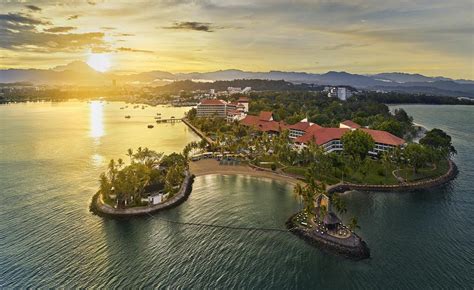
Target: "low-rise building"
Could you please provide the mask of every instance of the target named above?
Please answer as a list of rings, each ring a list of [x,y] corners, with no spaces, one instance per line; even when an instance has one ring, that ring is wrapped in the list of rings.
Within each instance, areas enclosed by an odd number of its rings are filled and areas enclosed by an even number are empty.
[[[350,122],[346,121],[341,123],[345,123],[344,126],[340,126],[340,128],[321,128],[314,130],[310,130],[304,135],[295,139],[295,143],[297,147],[301,148],[308,145],[310,141],[322,147],[328,153],[336,151],[343,151],[343,144],[341,140],[342,136],[347,132],[353,130],[361,130],[369,134],[373,139],[375,143],[375,147],[368,154],[377,155],[382,152],[401,146],[405,144],[405,140],[385,131],[362,128],[356,123],[349,120]]]
[[[308,132],[308,130],[313,130],[317,128],[321,128],[322,127],[318,125],[310,122],[309,123],[307,119],[303,119],[303,120],[299,122],[292,125],[288,125],[287,128],[289,131],[289,138],[291,139],[295,139],[302,136]]]
[[[217,117],[226,118],[227,103],[225,101],[217,99],[203,99],[197,106],[197,117]]]
[[[223,100],[217,99],[203,99],[197,106],[197,117],[217,117],[226,118],[230,121],[235,120],[240,120],[245,117],[248,111],[249,105],[249,100],[246,98],[241,98],[235,102],[227,102]],[[239,118],[234,118],[237,116]]]

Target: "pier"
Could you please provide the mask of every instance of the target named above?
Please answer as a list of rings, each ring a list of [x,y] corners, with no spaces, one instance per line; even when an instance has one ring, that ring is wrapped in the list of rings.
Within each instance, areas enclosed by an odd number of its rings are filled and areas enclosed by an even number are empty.
[[[198,136],[204,140],[210,145],[214,144],[214,141],[210,138],[206,136],[203,132],[194,126],[185,118],[181,119],[189,128],[195,132]]]
[[[156,119],[156,123],[175,123],[182,122],[182,119],[174,118],[170,118],[168,119]]]

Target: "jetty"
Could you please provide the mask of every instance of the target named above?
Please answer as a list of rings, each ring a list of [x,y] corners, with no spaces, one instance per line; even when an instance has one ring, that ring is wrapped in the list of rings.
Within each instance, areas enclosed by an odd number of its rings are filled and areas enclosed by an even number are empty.
[[[182,119],[176,118],[166,118],[168,119],[154,118],[156,119],[156,123],[177,123],[182,122]]]
[[[204,140],[210,145],[214,144],[215,142],[204,133],[200,130],[191,124],[188,119],[185,118],[181,119],[183,123],[184,123],[202,139]]]

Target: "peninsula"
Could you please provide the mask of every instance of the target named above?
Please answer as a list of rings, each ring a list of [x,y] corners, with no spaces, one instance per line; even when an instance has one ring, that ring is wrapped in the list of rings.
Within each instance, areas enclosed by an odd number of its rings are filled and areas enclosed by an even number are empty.
[[[110,162],[108,171],[101,175],[100,189],[94,198],[91,207],[95,213],[116,216],[143,215],[177,206],[190,195],[194,176],[213,174],[247,175],[280,180],[294,185],[294,193],[301,205],[301,210],[290,217],[286,223],[287,229],[311,244],[353,259],[364,259],[371,255],[367,245],[355,231],[360,228],[357,217],[341,218],[347,211],[345,201],[338,193],[351,190],[401,191],[440,185],[455,177],[457,168],[450,158],[456,152],[451,143],[451,137],[438,128],[424,133],[418,143],[410,141],[421,134],[404,110],[389,111],[386,105],[370,102],[363,103],[351,101],[351,92],[337,90],[333,97],[331,91],[326,98],[303,98],[302,106],[296,106],[282,95],[277,103],[268,102],[274,97],[267,95],[230,95],[226,100],[215,98],[203,98],[197,106],[189,111],[182,121],[201,138],[201,142],[191,142],[181,152],[166,156],[148,149],[129,150],[130,165],[125,165],[122,159]],[[256,109],[261,109],[258,114],[252,113]]]

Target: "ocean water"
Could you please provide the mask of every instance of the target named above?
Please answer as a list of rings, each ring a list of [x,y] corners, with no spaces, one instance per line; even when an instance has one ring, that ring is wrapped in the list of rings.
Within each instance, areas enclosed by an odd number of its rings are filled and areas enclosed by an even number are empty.
[[[157,125],[152,129],[146,128],[157,112],[178,117],[187,109],[164,107],[120,110],[121,104],[67,102],[2,105],[0,109],[0,288],[33,286],[50,287],[115,287],[256,288],[288,288],[292,289],[325,288],[472,288],[474,284],[474,226],[474,161],[470,145],[474,143],[474,107],[454,106],[403,106],[418,122],[429,128],[440,127],[452,136],[458,152],[456,160],[461,172],[456,180],[440,188],[401,193],[352,192],[345,195],[349,210],[343,218],[358,216],[361,227],[359,231],[371,249],[372,258],[357,262],[322,252],[287,232],[237,230],[169,223],[164,220],[247,227],[284,228],[284,221],[300,207],[292,196],[292,187],[282,182],[253,177],[212,175],[196,178],[190,198],[177,208],[148,217],[117,220],[95,216],[87,210],[91,197],[98,187],[98,176],[110,158],[125,158],[125,149],[143,146],[167,153],[181,150],[186,143],[198,138],[182,124]],[[128,121],[124,117],[127,113],[133,117]]]

